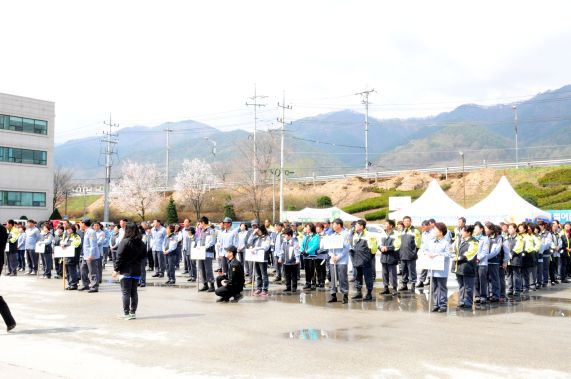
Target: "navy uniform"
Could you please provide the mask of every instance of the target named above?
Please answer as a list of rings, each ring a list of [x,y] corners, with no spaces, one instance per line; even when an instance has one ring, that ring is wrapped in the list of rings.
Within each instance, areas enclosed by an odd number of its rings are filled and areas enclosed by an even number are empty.
[[[163,252],[167,265],[167,280],[166,284],[175,284],[176,281],[175,272],[178,257],[177,253],[178,249],[179,236],[178,233],[172,232],[164,238]]]
[[[371,301],[374,282],[373,275],[373,266],[372,262],[375,257],[372,252],[377,250],[377,242],[375,237],[370,236],[365,229],[361,233],[355,232],[352,239],[352,248],[350,251],[354,269],[355,271],[356,295],[351,298],[354,300],[362,299],[365,301]],[[362,290],[363,283],[364,281],[367,288],[367,293],[363,299]]]
[[[416,279],[416,261],[418,257],[417,253],[421,242],[421,236],[420,231],[412,226],[410,226],[397,234],[397,237],[394,244],[395,249],[399,250],[401,262],[402,262],[402,286],[398,289],[402,291],[408,290],[407,283],[411,281],[411,290],[414,291]]]
[[[508,262],[504,260],[504,256],[503,237],[494,233],[488,237],[489,243],[489,253],[487,257],[488,261],[488,280],[491,286],[490,290],[489,290],[491,302],[498,302],[501,297],[505,296],[505,273],[504,271],[500,277],[500,265],[503,272],[503,265]],[[502,294],[502,287],[501,283],[502,279],[504,283],[504,291]]]
[[[389,289],[389,285],[393,288],[392,295],[397,296],[397,287],[398,283],[397,278],[397,267],[399,259],[399,253],[395,246],[395,242],[397,238],[397,232],[391,229],[391,233],[387,233],[382,237],[378,248],[381,253],[380,258],[382,269],[382,274],[384,289],[380,294],[382,295],[386,295],[390,294]]]
[[[63,238],[61,243],[62,247],[73,248],[74,250],[74,256],[72,257],[65,258],[64,265],[65,263],[67,278],[68,285],[65,290],[78,290],[78,276],[77,265],[78,267],[81,251],[81,237],[75,233],[71,233],[73,234],[67,235]]]
[[[19,234],[18,228],[14,224],[8,231],[7,241],[9,248],[7,255],[8,275],[11,276],[16,276],[18,269],[18,252],[17,245]]]
[[[52,245],[53,241],[53,237],[50,231],[41,233],[40,241],[39,242],[44,245],[44,252],[41,256],[42,263],[44,270],[42,278],[51,279],[51,274],[53,259],[53,250]]]
[[[243,291],[245,281],[243,265],[236,259],[234,254],[234,258],[228,262],[228,271],[225,276],[221,276],[220,284],[214,293],[220,297],[219,302],[228,302],[233,296],[235,303],[242,298],[241,292]],[[234,253],[236,253],[235,246],[234,249]]]

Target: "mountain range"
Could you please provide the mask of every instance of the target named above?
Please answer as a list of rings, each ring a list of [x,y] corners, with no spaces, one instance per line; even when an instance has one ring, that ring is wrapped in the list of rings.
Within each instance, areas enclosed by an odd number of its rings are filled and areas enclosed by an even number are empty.
[[[463,151],[466,165],[485,162],[515,161],[515,128],[513,104],[501,104],[490,106],[464,104],[450,111],[426,118],[392,119],[381,120],[369,116],[369,160],[373,171],[396,170],[435,166],[459,166],[459,151]],[[200,122],[187,120],[166,123],[153,127],[137,126],[120,129],[116,157],[119,163],[128,159],[143,162],[155,162],[161,168],[165,168],[166,144],[166,129],[170,129],[170,175],[174,176],[184,159],[202,158],[235,173],[234,167],[248,165],[240,157],[240,146],[251,145],[251,133],[243,130],[222,131]],[[286,167],[297,176],[307,176],[364,171],[364,113],[342,110],[296,120],[286,127],[285,151]],[[571,157],[571,84],[559,89],[538,94],[530,99],[517,103],[519,154],[520,161],[552,158]],[[97,180],[103,176],[101,144],[98,138],[91,137],[66,142],[55,147],[55,164],[73,169],[76,178]],[[272,152],[275,167],[279,164],[279,133],[260,132],[264,144],[271,140],[275,145]],[[216,156],[212,154],[212,144],[208,139],[217,141]]]

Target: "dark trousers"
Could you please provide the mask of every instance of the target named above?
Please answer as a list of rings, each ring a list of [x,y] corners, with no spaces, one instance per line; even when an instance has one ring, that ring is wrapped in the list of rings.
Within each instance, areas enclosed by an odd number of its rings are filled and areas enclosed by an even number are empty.
[[[218,258],[219,267],[222,269],[223,273],[227,274],[228,272],[228,259],[224,256],[222,256]]]
[[[73,263],[66,264],[66,273],[68,284],[69,287],[73,287],[77,288],[78,284],[78,276],[77,265],[75,262]]]
[[[63,258],[55,258],[54,261],[54,266],[56,273],[56,275],[61,276],[59,277],[63,276]]]
[[[359,294],[363,286],[363,281],[365,284],[369,293],[373,290],[373,279],[371,263],[368,262],[363,264],[363,266],[354,267],[356,280],[355,279],[356,289]]]
[[[389,288],[389,283],[392,288],[396,290],[398,285],[397,278],[397,265],[395,264],[391,264],[381,263],[382,269],[382,274],[383,284],[385,288]]]
[[[491,298],[495,300],[499,299],[501,295],[500,274],[500,264],[488,264],[488,280],[491,286],[490,292],[491,294]]]
[[[138,285],[138,280],[130,278],[122,278],[120,284],[121,284],[122,296],[123,310],[125,315],[136,312],[138,305],[138,293],[137,289]]]
[[[315,260],[312,258],[304,258],[305,267],[306,279],[306,286],[308,285],[315,284],[314,271],[315,273]]]
[[[568,272],[568,263],[569,257],[568,257],[566,252],[565,252],[561,254],[559,265],[559,276],[562,281],[567,279]]]
[[[17,256],[17,252],[13,252],[15,253],[7,253],[7,262],[8,272],[9,274],[17,272],[18,268]]]
[[[140,284],[146,284],[146,271],[147,259],[146,257],[141,260],[141,277],[139,281]]]
[[[529,291],[532,284],[531,281],[533,267],[522,267],[521,274],[523,285],[523,289],[524,293]]]
[[[170,281],[175,282],[176,279],[175,276],[176,265],[178,261],[178,258],[176,252],[177,251],[170,253],[165,257],[167,262],[167,276]]]
[[[274,268],[276,271],[276,280],[281,280],[282,276],[283,268],[283,264],[279,262],[279,258],[275,256],[274,257]]]
[[[522,268],[515,266],[508,266],[508,270],[507,274],[508,280],[508,293],[512,294],[514,293],[518,293],[522,292]]]
[[[255,262],[255,266],[256,284],[256,289],[258,290],[262,290],[267,291],[269,286],[268,274],[267,270],[268,264],[267,262]]]
[[[431,283],[431,295],[433,298],[433,302],[434,306],[442,309],[446,309],[448,305],[447,277],[441,278],[443,277],[433,277]],[[396,265],[395,268],[396,271]]]
[[[229,299],[238,295],[242,292],[242,288],[233,287],[221,286],[221,285],[215,290],[215,294],[225,300],[229,300]]]
[[[18,269],[25,269],[25,250],[18,250],[17,253]]]
[[[473,303],[473,295],[475,278],[457,274],[457,279],[459,286],[459,305],[463,304],[470,307]]]
[[[478,266],[478,270],[477,274],[475,278],[475,297],[481,301],[479,302],[486,302],[488,295],[488,266]]]
[[[3,298],[4,297],[0,296],[0,314],[4,321],[7,327],[8,326],[14,326],[16,323],[13,317],[7,304]]]
[[[330,264],[331,278],[332,279],[331,286],[331,294],[336,294],[338,291],[345,295],[349,293],[348,269],[348,265]]]
[[[51,253],[45,253],[41,255],[42,264],[44,269],[43,275],[49,278],[51,278],[51,274],[53,259],[53,254]]]
[[[550,277],[550,257],[552,257],[548,254],[544,254],[543,257],[543,263],[542,284],[546,285],[549,281]]]
[[[418,283],[424,283],[427,279],[427,277],[429,281],[431,279],[428,276],[428,270],[424,269],[422,269],[420,274],[418,278]]]
[[[507,272],[507,268],[504,269],[501,265],[499,268],[500,286],[500,297],[505,297],[506,295],[506,284]]]
[[[163,252],[161,251],[154,251],[155,265],[155,269],[157,274],[164,275],[166,263],[166,260]]]
[[[212,265],[212,258],[207,258],[204,260],[199,260],[197,265],[199,270],[200,270],[201,278],[200,278],[204,284],[209,283],[214,283],[214,277]]]
[[[154,255],[152,250],[148,250],[147,252],[147,256],[149,268],[151,271],[154,270],[155,264],[154,265],[155,260],[154,259]]]
[[[557,279],[558,268],[559,262],[560,257],[552,257],[550,262],[549,269],[549,274],[550,280],[551,282],[555,282]]]
[[[38,267],[37,257],[34,249],[27,249],[26,251],[25,249],[26,254],[26,258],[28,265],[28,267],[29,271],[37,271]]]
[[[297,281],[298,283],[297,276],[299,264],[294,264],[292,265],[285,265],[283,266],[284,270],[285,282],[286,290],[290,290],[295,292],[297,289]]]
[[[324,285],[327,273],[327,264],[324,259],[315,259],[314,264],[317,285]]]
[[[417,278],[416,271],[416,260],[403,260],[402,263],[402,282],[403,284],[407,284],[408,282],[415,283]]]

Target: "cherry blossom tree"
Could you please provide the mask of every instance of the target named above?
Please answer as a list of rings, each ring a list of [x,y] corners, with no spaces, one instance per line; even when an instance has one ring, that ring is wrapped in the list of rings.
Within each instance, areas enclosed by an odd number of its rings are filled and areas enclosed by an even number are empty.
[[[178,197],[186,204],[190,204],[195,211],[197,220],[201,217],[201,211],[205,199],[205,195],[216,183],[217,179],[210,164],[199,159],[184,160],[181,168],[177,174],[175,181],[175,187]]]

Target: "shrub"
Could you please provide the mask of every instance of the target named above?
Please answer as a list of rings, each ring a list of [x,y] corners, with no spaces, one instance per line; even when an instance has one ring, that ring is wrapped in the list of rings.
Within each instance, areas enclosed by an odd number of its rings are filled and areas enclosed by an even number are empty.
[[[388,206],[388,198],[384,196],[379,196],[381,197],[376,197],[360,201],[343,208],[344,211],[348,213],[355,213],[375,209],[384,207]]]
[[[374,212],[366,213],[364,216],[365,220],[370,221],[385,219],[386,218],[388,213],[388,209],[387,208],[383,208]]]
[[[169,224],[178,223],[178,216],[174,199],[171,196],[168,203],[167,208],[167,216],[166,223]]]
[[[322,196],[318,198],[316,202],[317,208],[325,208],[332,207],[332,201],[330,197],[328,196]]]
[[[451,188],[451,184],[449,183],[443,183],[442,182],[441,187],[443,191],[447,191]]]
[[[571,185],[571,168],[564,168],[558,169],[547,173],[538,179],[538,183],[543,186],[562,185]]]
[[[233,204],[226,204],[224,207],[224,217],[229,217],[233,220],[236,220],[237,218],[235,213],[234,206]]]
[[[552,204],[562,203],[564,202],[571,201],[571,191],[564,191],[552,196],[547,197],[538,199],[538,206],[546,206]]]
[[[58,209],[59,208],[54,208],[53,212],[52,213],[49,218],[49,220],[61,220],[62,218],[62,217]]]

